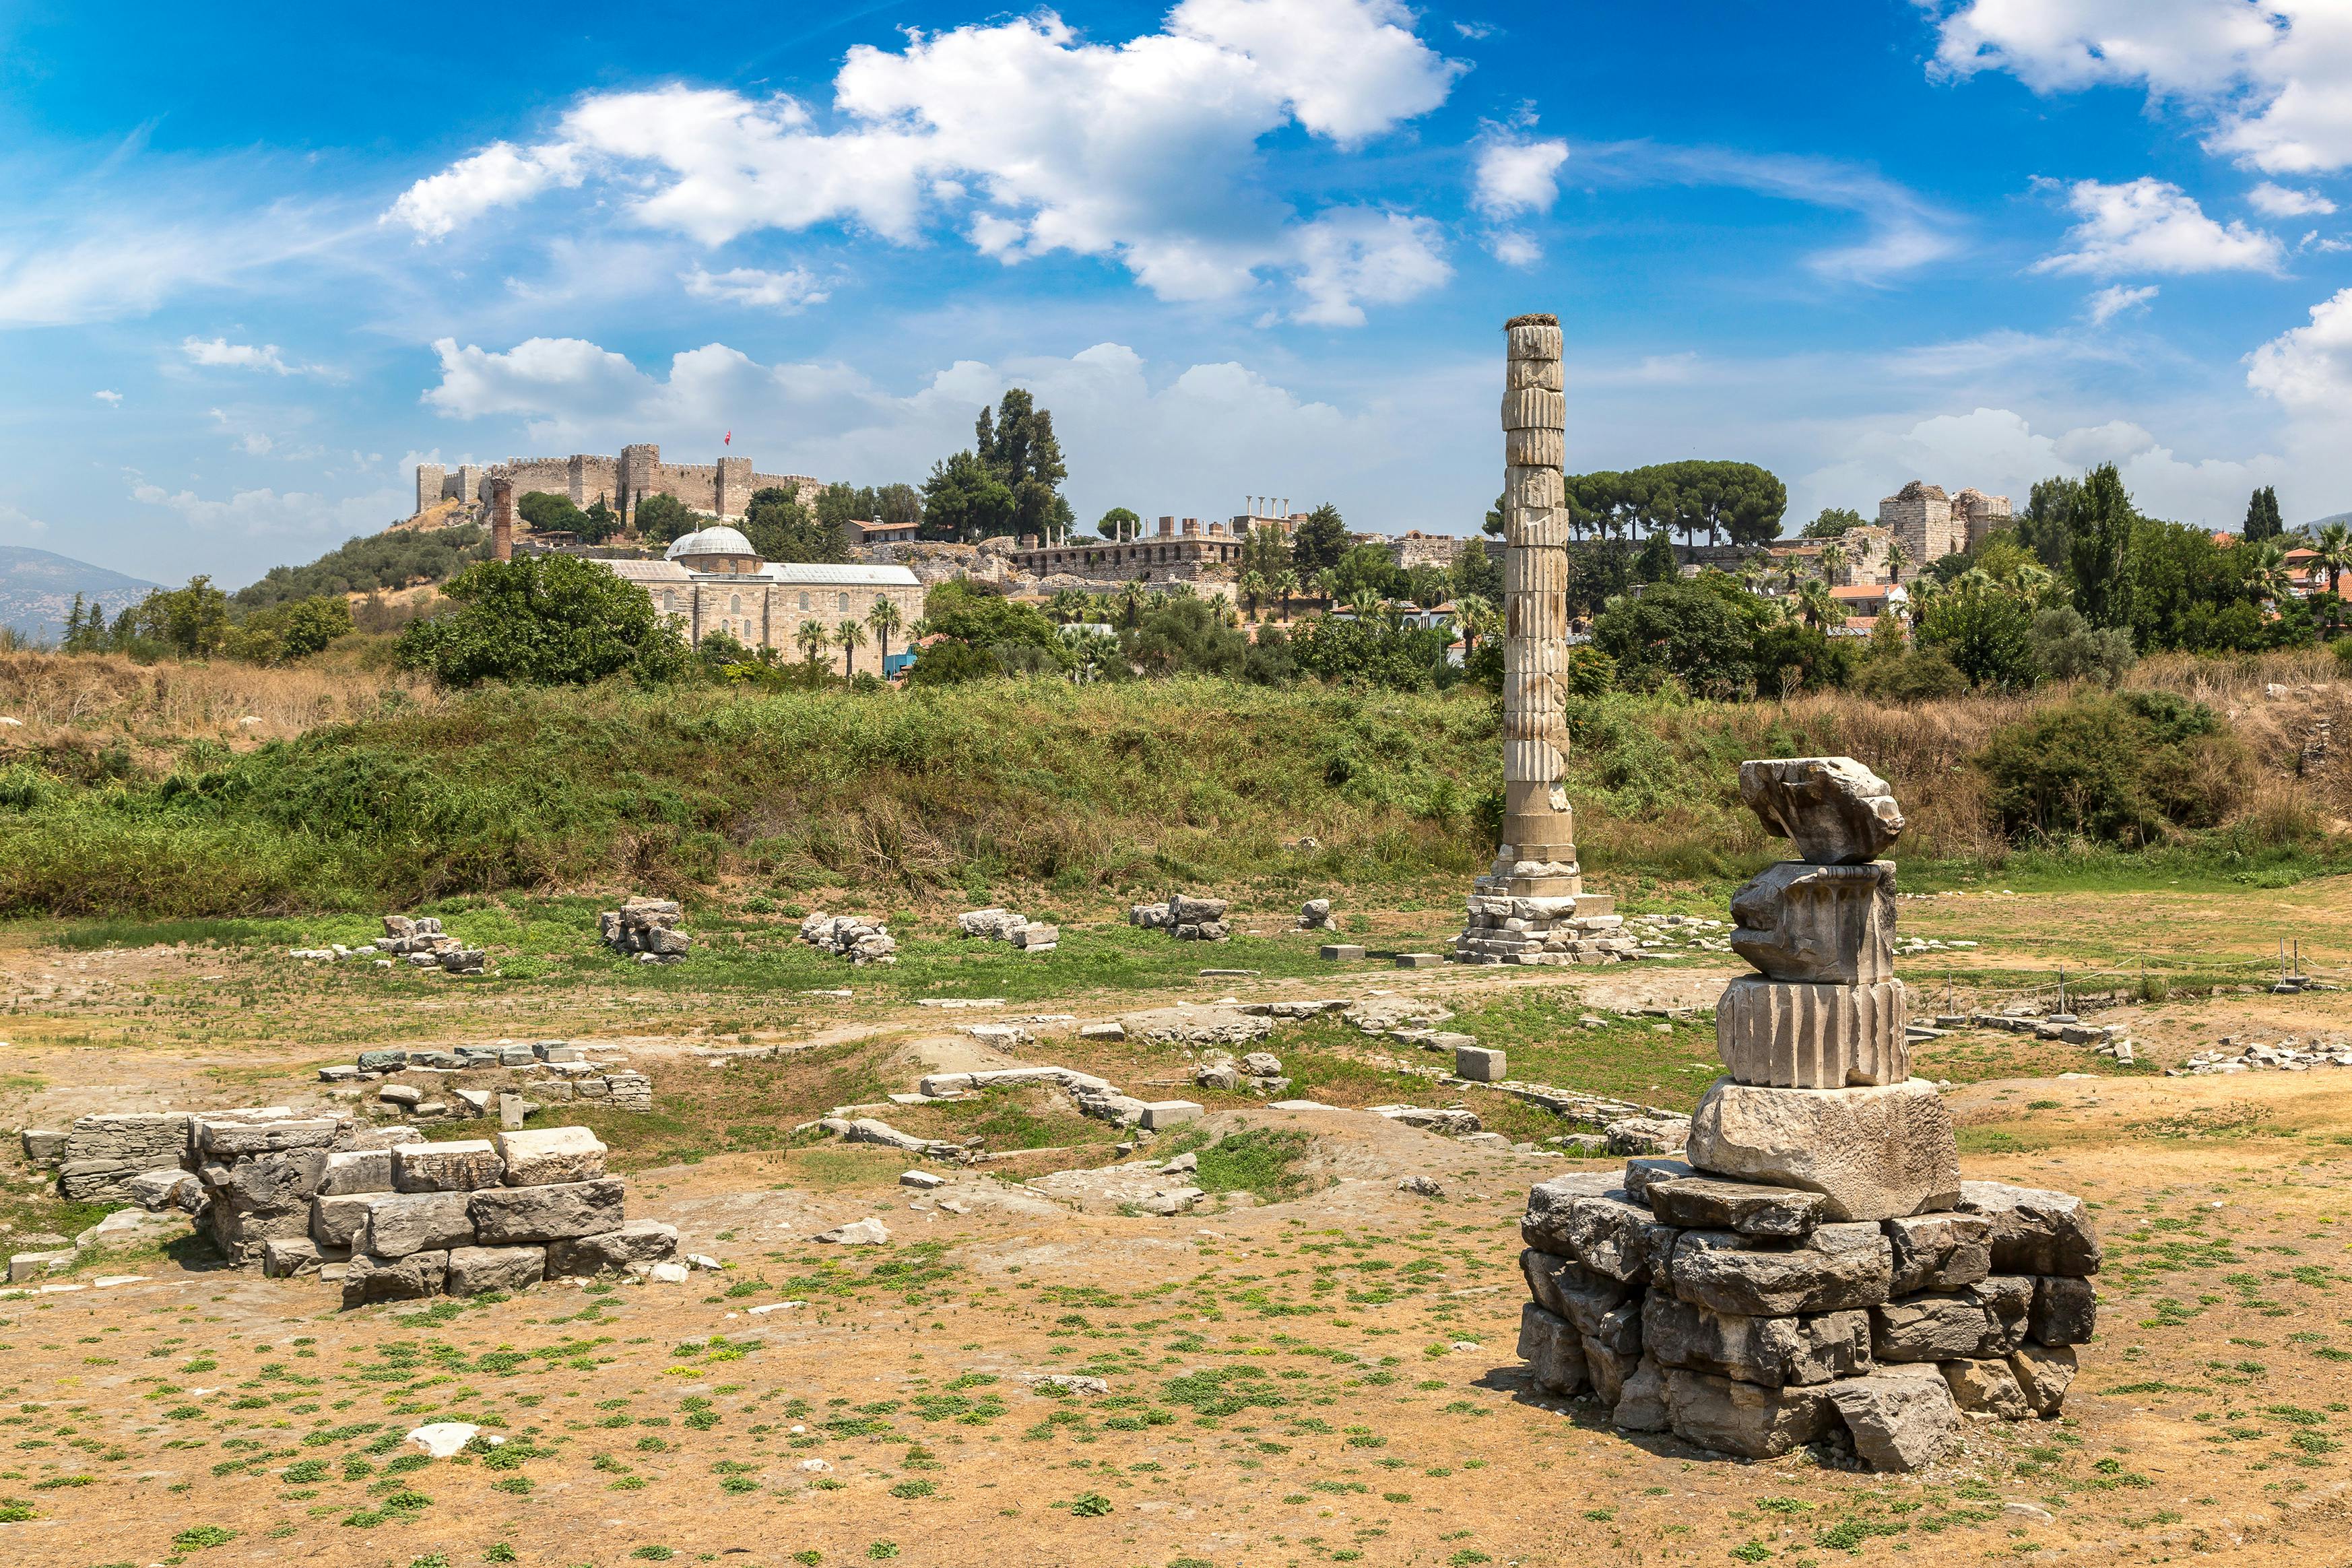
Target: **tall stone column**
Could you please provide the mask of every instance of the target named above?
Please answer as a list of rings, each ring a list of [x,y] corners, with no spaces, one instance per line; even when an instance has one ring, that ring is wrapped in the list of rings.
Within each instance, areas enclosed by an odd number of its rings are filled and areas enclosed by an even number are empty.
[[[1611,899],[1583,893],[1570,809],[1562,784],[1569,745],[1566,717],[1568,640],[1569,531],[1564,489],[1565,406],[1561,333],[1554,316],[1517,316],[1507,323],[1507,352],[1501,414],[1505,456],[1503,604],[1505,627],[1503,697],[1505,809],[1498,852],[1489,875],[1478,879],[1454,956],[1475,963],[1602,963],[1639,950],[1620,934]]]
[[[515,512],[513,487],[511,479],[498,477],[490,481],[490,502],[493,559],[509,562],[512,556],[512,540]]]

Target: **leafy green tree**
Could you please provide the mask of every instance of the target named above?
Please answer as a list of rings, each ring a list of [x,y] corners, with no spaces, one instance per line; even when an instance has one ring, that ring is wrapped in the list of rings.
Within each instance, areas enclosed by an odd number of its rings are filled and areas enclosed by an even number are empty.
[[[1703,573],[1699,578],[1655,583],[1638,597],[1615,600],[1594,621],[1594,646],[1618,662],[1621,681],[1630,679],[1647,684],[1671,675],[1693,690],[1730,692],[1750,678],[1749,650],[1763,613],[1761,605],[1722,573]]]
[[[1248,529],[1243,537],[1239,561],[1242,571],[1256,573],[1270,583],[1281,572],[1295,565],[1290,541],[1279,526],[1270,523],[1261,523]]]
[[[1447,630],[1402,626],[1381,616],[1360,616],[1352,620],[1326,615],[1310,619],[1289,640],[1288,650],[1299,671],[1328,682],[1376,687],[1394,690],[1426,690],[1453,683],[1460,675],[1446,659],[1453,635]]]
[[[1633,574],[1639,582],[1654,584],[1673,582],[1679,576],[1679,565],[1668,532],[1661,530],[1650,533],[1633,563]]]
[[[840,623],[834,630],[834,643],[841,649],[844,660],[843,676],[845,681],[854,672],[855,651],[867,641],[866,628],[856,619],[847,619]]]
[[[903,616],[897,605],[886,597],[878,596],[866,617],[866,624],[872,632],[877,646],[879,664],[887,670],[891,637],[902,626]]]
[[[1295,528],[1291,541],[1292,562],[1303,575],[1335,568],[1354,545],[1339,509],[1326,502],[1315,508]]]
[[[1074,666],[1076,657],[1053,623],[1037,608],[983,592],[961,579],[938,584],[926,595],[925,620],[940,639],[925,645],[908,675],[909,685],[936,686],[974,679],[1036,673],[1062,673]]]
[[[674,496],[658,493],[641,497],[635,505],[635,522],[639,534],[650,543],[664,546],[700,527],[703,521]]]
[[[116,631],[116,643],[142,642],[181,658],[205,658],[220,650],[232,630],[227,595],[212,585],[209,574],[193,576],[184,589],[150,591],[142,601],[124,612],[128,626],[119,616]]]
[[[2018,541],[2034,552],[2045,566],[2055,571],[2064,571],[2071,563],[2073,546],[2072,520],[2083,481],[2065,476],[2057,476],[2032,484],[2027,509],[2016,516],[2011,527]]]
[[[1049,528],[1067,517],[1066,506],[1057,509],[1058,489],[1068,474],[1048,411],[1035,406],[1032,393],[1017,386],[1003,393],[993,416],[984,406],[975,425],[974,458],[1007,489],[1013,501],[1010,523],[1014,532],[1047,536]]]
[[[656,611],[649,595],[596,563],[563,554],[479,563],[451,581],[443,591],[457,608],[407,627],[397,647],[402,666],[427,672],[440,686],[470,687],[490,679],[523,684],[583,684],[626,673],[646,682],[671,679],[684,668],[688,651],[670,619]]]
[[[1713,542],[1727,535],[1737,545],[1758,545],[1778,537],[1788,501],[1784,483],[1768,470],[1746,462],[1693,459],[1656,466],[1648,471],[1653,498],[1647,505],[1652,516],[1665,526],[1683,532],[1686,545],[1696,531],[1705,530]]]
[[[1866,525],[1864,519],[1858,511],[1845,508],[1825,508],[1801,530],[1801,537],[1808,539],[1821,539],[1836,538],[1851,531]]]
[[[246,611],[308,597],[401,588],[444,581],[488,554],[488,531],[467,523],[439,530],[405,530],[355,538],[305,566],[278,566],[232,596],[234,607]]]
[[[2252,492],[2243,528],[2243,538],[2250,542],[2278,539],[2284,532],[2284,529],[2274,487],[2264,486]]]
[[[1784,621],[1761,627],[1755,635],[1748,657],[1759,693],[1785,697],[1800,689],[1819,690],[1843,688],[1848,684],[1855,660],[1851,640],[1832,637],[1820,628]]]
[[[793,642],[803,652],[811,675],[815,674],[820,657],[830,643],[830,635],[822,621],[811,618],[801,623],[793,635]]]
[[[233,627],[222,648],[226,653],[258,663],[275,664],[311,657],[355,629],[349,601],[341,595],[324,595],[267,607],[249,613]]]
[[[1119,640],[1126,658],[1147,676],[1160,677],[1186,674],[1234,677],[1241,673],[1248,658],[1249,641],[1241,632],[1227,626],[1213,601],[1166,595]]]
[[[2072,605],[2050,605],[2033,613],[2030,634],[2035,661],[2045,674],[2055,679],[2092,679],[2110,688],[2116,686],[2137,660],[2130,636],[2122,627],[2095,627]]]
[[[582,512],[577,530],[583,542],[593,545],[604,543],[621,531],[621,519],[601,495]]]
[[[2114,463],[2094,468],[2072,497],[2067,523],[2071,542],[2069,565],[2077,605],[2093,625],[2131,626],[2134,617],[2135,563],[2131,545],[2140,520]]]
[[[2086,695],[1998,730],[1974,761],[1990,784],[1990,802],[2012,838],[2053,840],[2081,837],[2141,846],[2168,837],[2176,829],[2210,826],[2224,818],[2252,785],[2253,768],[2244,747],[2205,706],[2161,691]]]
[[[2031,687],[2042,674],[2032,642],[2032,609],[2021,596],[1972,572],[1938,597],[1927,615],[1919,634],[1920,645],[1941,652],[1975,687],[2004,690]]]
[[[742,532],[763,562],[845,563],[852,558],[846,536],[842,528],[814,516],[800,503],[794,492],[782,487],[767,487],[754,492],[748,504]]]
[[[1350,604],[1360,599],[1372,602],[1397,596],[1404,584],[1386,547],[1368,543],[1351,546],[1331,567],[1339,598]]]
[[[1008,533],[1013,529],[1017,508],[1016,495],[986,464],[970,451],[961,451],[936,464],[922,488],[923,513],[921,538],[971,542]]]
[[[535,531],[581,531],[585,515],[568,497],[542,491],[530,491],[519,498],[515,506],[516,513]]]
[[[1475,537],[1465,540],[1455,556],[1450,574],[1450,593],[1457,601],[1467,596],[1499,604],[1503,594],[1501,552],[1487,550],[1483,540]],[[1571,554],[1571,574],[1575,569]]]
[[[90,654],[110,651],[112,646],[103,606],[86,603],[84,595],[77,592],[66,621],[60,650],[68,654]]]
[[[1114,507],[1106,510],[1098,520],[1096,526],[1097,532],[1105,540],[1120,541],[1134,538],[1140,531],[1141,520],[1133,510],[1124,507]]]

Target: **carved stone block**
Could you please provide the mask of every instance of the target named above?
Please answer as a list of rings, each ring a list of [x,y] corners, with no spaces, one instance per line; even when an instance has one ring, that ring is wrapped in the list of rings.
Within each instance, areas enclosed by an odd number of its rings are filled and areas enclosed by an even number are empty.
[[[1906,1039],[1907,997],[1902,983],[1891,979],[1866,985],[1813,984],[1744,976],[1727,984],[1716,1013],[1718,1052],[1735,1083],[1766,1087],[1822,1089],[1902,1083],[1910,1076]]]
[[[1730,904],[1737,927],[1729,938],[1730,946],[1771,979],[1852,985],[1892,980],[1896,915],[1895,863],[1880,860],[1854,866],[1833,866],[1790,860],[1775,865],[1736,889]]]
[[[1740,795],[1768,828],[1794,839],[1801,858],[1821,864],[1858,864],[1878,858],[1904,830],[1905,819],[1885,782],[1852,757],[1814,757],[1746,761],[1740,765]]]

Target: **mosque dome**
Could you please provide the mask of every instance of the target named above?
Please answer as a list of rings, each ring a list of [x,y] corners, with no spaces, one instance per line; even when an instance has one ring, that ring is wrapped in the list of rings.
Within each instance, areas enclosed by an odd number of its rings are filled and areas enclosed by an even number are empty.
[[[730,556],[757,557],[757,553],[744,534],[735,528],[721,525],[702,529],[680,537],[669,545],[665,559],[675,561],[688,557]]]

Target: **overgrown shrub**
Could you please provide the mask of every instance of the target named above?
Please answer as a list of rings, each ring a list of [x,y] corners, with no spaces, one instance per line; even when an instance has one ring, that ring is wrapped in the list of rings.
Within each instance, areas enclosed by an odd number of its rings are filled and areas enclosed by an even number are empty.
[[[1990,783],[1990,803],[2011,839],[2084,839],[2135,846],[2161,841],[2180,830],[2210,827],[2229,816],[2243,799],[2252,779],[2252,761],[2242,743],[2221,729],[2210,708],[2169,693],[2137,691],[2080,698],[1999,730],[1975,760]]]

